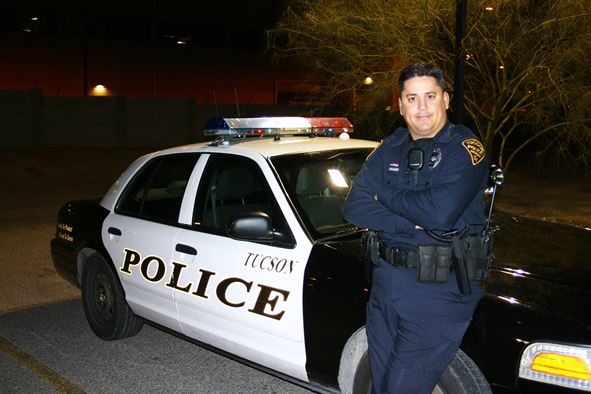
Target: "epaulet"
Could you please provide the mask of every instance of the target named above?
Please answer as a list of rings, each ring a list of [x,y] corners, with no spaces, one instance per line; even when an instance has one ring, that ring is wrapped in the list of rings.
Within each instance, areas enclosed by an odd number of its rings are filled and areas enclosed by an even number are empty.
[[[453,124],[452,122],[451,127],[451,131],[455,133],[457,133],[463,136],[467,136],[466,135],[470,136],[474,136],[474,134],[470,129],[463,125]]]
[[[408,129],[400,127],[397,128],[397,129],[385,138],[384,137],[383,144],[385,145],[394,146],[398,145],[404,141],[408,138],[409,133]]]

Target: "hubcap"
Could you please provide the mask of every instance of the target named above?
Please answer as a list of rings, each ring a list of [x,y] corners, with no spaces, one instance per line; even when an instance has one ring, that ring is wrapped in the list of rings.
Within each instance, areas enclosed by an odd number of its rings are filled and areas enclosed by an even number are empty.
[[[98,273],[96,277],[94,288],[94,297],[96,309],[98,313],[102,320],[107,321],[111,319],[113,314],[113,297],[111,288],[108,277],[103,273]]]
[[[102,286],[98,286],[100,287],[97,290],[97,301],[99,308],[104,309],[106,303],[107,297],[105,293],[106,289]]]

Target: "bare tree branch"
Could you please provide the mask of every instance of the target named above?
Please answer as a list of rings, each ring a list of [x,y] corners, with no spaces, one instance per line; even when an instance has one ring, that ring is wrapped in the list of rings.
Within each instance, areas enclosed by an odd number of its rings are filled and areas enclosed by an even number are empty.
[[[584,165],[591,165],[591,135],[589,119],[591,115],[591,76],[587,69],[591,61],[591,3],[587,0],[469,0],[467,34],[462,43],[467,57],[466,62],[464,103],[469,125],[481,138],[493,162],[503,162],[507,168],[519,154],[534,146],[549,160],[562,157]],[[403,67],[414,62],[434,62],[446,72],[448,86],[452,86],[455,33],[455,0],[291,0],[278,24],[268,32],[268,50],[278,58],[295,62],[326,82],[324,90],[328,102],[348,105],[357,122],[375,125],[379,134],[387,134],[397,115],[385,116],[380,115],[396,98],[398,74]],[[364,88],[362,81],[370,75],[375,84]],[[560,147],[557,152],[549,147],[549,143]],[[380,126],[376,119],[385,121],[386,125]]]

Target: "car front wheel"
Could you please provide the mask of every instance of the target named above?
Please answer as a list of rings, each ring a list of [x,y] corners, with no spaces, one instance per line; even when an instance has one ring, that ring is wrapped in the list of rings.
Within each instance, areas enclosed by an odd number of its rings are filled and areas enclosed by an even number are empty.
[[[433,394],[491,394],[492,392],[486,379],[475,363],[459,348],[453,359],[444,371],[432,393]],[[369,357],[366,350],[358,361],[357,367],[352,375],[351,390],[345,389],[344,392],[355,394],[370,394],[372,389]]]
[[[115,340],[135,335],[140,331],[143,325],[143,321],[133,314],[126,302],[123,290],[117,277],[105,259],[96,253],[88,258],[83,268],[81,285],[83,306],[87,320],[91,328],[98,337],[107,340]]]
[[[343,394],[371,394],[371,372],[369,364],[369,354],[367,350],[367,337],[363,326],[349,338],[342,353],[338,377],[340,389]],[[459,348],[452,360],[442,373],[436,386],[433,390],[433,394],[491,394],[491,389],[486,379],[476,364]]]
[[[469,394],[473,393],[478,394],[488,394],[492,393],[491,389],[486,379],[478,367],[471,358],[470,358],[459,348],[451,362],[443,372],[436,387],[433,391],[433,394]]]

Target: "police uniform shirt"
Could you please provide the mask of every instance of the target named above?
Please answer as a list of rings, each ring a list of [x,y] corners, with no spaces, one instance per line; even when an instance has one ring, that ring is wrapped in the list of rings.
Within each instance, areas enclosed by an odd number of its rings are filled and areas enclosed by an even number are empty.
[[[483,146],[480,142],[468,129],[448,122],[434,137],[413,141],[407,128],[399,128],[382,143],[370,156],[354,180],[344,207],[345,219],[359,227],[380,231],[380,239],[388,245],[414,251],[422,244],[438,244],[423,229],[434,230],[436,234],[468,227],[471,234],[480,233],[485,223],[483,192],[488,174],[488,167]],[[421,149],[423,153],[422,169],[418,170],[409,169],[408,156],[410,149]]]

